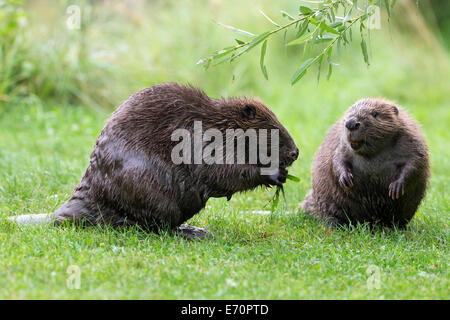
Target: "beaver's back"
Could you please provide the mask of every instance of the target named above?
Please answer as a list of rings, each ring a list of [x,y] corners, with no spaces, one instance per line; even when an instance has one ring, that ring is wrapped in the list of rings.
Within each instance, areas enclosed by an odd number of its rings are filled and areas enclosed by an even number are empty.
[[[262,175],[258,164],[223,164],[187,163],[175,164],[172,160],[172,152],[179,141],[172,141],[172,134],[178,129],[186,129],[191,136],[195,121],[201,122],[203,129],[214,128],[223,133],[229,129],[270,128],[278,128],[280,133],[280,163],[288,166],[298,157],[298,151],[293,140],[271,111],[260,100],[247,98],[212,99],[200,90],[174,83],[169,83],[146,88],[135,94],[119,106],[109,119],[98,138],[90,158],[90,163],[82,179],[67,202],[54,213],[58,220],[69,219],[73,221],[84,220],[96,224],[121,225],[125,223],[143,225],[176,227],[200,211],[205,205],[209,197],[225,197],[230,198],[233,193],[252,189],[264,184],[281,183],[276,179],[281,173],[280,168],[273,181]],[[187,145],[192,148],[193,138]]]

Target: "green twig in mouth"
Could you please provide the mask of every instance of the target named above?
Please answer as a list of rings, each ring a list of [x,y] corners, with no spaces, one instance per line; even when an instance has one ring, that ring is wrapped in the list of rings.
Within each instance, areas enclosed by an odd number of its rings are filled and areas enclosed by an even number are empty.
[[[285,205],[287,204],[284,188],[283,186],[277,186],[276,191],[271,201],[272,201],[271,209],[271,213],[274,213],[276,208],[277,208],[279,201],[280,190],[282,193]],[[290,180],[295,182],[299,182],[300,180],[298,177],[288,174],[286,177],[287,180]]]

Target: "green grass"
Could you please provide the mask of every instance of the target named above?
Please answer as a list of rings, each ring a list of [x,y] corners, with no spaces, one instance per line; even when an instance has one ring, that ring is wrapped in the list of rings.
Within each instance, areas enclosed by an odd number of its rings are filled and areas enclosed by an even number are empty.
[[[289,86],[289,78],[301,61],[300,50],[290,49],[285,58],[282,47],[270,43],[267,59],[269,82],[260,73],[257,52],[242,57],[242,61],[205,72],[194,64],[199,58],[230,43],[234,36],[207,21],[221,14],[218,20],[255,31],[268,26],[258,25],[264,18],[239,14],[240,8],[218,9],[209,4],[205,9],[181,3],[179,7],[163,6],[151,22],[155,45],[144,44],[145,32],[139,29],[120,44],[135,43],[138,47],[122,60],[120,79],[105,79],[111,86],[104,89],[120,96],[119,102],[141,87],[161,81],[179,81],[201,86],[210,96],[257,95],[270,106],[291,133],[300,150],[300,156],[289,171],[302,181],[286,183],[287,205],[271,216],[256,212],[270,209],[269,202],[275,191],[257,191],[236,195],[228,202],[224,199],[211,199],[204,210],[188,223],[207,228],[216,236],[212,241],[188,241],[171,234],[154,235],[133,228],[118,230],[97,228],[53,227],[21,228],[6,221],[5,217],[20,214],[52,212],[66,200],[84,172],[94,143],[111,110],[59,104],[55,102],[39,102],[34,99],[14,98],[0,106],[0,299],[112,299],[116,298],[165,299],[449,299],[449,221],[450,123],[448,75],[448,59],[441,61],[434,58],[433,50],[421,48],[413,39],[405,40],[394,31],[373,33],[373,62],[368,70],[364,65],[358,42],[343,51],[340,63],[331,80],[316,83],[316,75],[309,73],[295,86]],[[323,225],[299,212],[296,207],[310,187],[310,169],[313,156],[329,128],[355,100],[369,96],[383,96],[399,102],[422,124],[430,149],[432,178],[425,200],[406,230],[369,230],[363,226],[329,232]],[[81,286],[79,290],[69,289],[66,283],[68,276],[67,267],[77,265],[81,271]],[[379,268],[380,288],[368,288],[370,265]],[[261,6],[268,15],[276,16],[277,6],[261,0]],[[105,27],[104,41],[115,42],[109,38],[114,30]],[[185,39],[179,28],[184,24],[191,26]],[[136,58],[147,52],[152,62]],[[193,21],[195,17],[198,24],[209,23],[207,32]],[[177,16],[170,28],[164,28],[172,16]]]

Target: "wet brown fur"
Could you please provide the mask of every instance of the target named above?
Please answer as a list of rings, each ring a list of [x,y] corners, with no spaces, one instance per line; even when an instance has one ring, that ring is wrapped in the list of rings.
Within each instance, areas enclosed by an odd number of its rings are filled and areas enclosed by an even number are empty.
[[[348,109],[343,118],[333,125],[315,156],[312,171],[312,188],[300,206],[304,210],[334,225],[364,223],[403,227],[411,220],[424,196],[430,174],[427,146],[418,124],[400,107],[387,99],[361,99]],[[354,129],[355,123],[359,123],[358,129]],[[351,148],[352,141],[357,149]],[[354,130],[349,130],[347,124]]]
[[[284,167],[289,166],[297,157],[298,151],[293,140],[270,109],[257,99],[247,98],[212,99],[199,89],[174,83],[166,83],[141,90],[122,103],[112,115],[97,139],[87,170],[67,202],[54,212],[52,218],[58,223],[65,221],[121,226],[125,224],[135,224],[151,228],[176,227],[200,211],[210,197],[230,197],[234,193],[252,189],[262,185],[267,186],[285,182]],[[171,134],[176,129],[184,128],[192,131],[193,121],[202,121],[203,129],[214,128],[221,130],[241,128],[268,129],[280,129],[280,160],[281,172],[271,177],[261,175],[260,166],[252,164],[185,164],[175,165],[171,159],[171,150],[178,142],[171,140]],[[245,112],[249,107],[253,113],[250,119]]]

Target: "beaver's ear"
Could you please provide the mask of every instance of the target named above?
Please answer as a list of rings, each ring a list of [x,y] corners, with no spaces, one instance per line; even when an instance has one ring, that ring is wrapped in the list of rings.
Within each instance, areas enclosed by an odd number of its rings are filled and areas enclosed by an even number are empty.
[[[398,108],[394,105],[393,107],[392,105],[394,113],[397,115],[399,114],[399,112]]]
[[[255,118],[256,112],[255,107],[247,104],[243,107],[242,112],[243,117],[247,119],[252,120]]]

